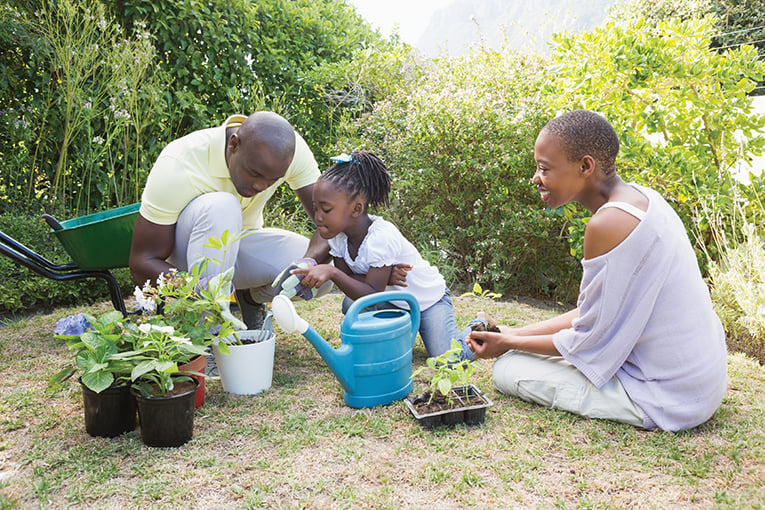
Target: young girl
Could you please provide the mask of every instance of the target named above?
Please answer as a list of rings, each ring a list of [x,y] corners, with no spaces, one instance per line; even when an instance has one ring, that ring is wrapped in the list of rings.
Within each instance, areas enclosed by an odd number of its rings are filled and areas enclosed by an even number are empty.
[[[430,265],[392,223],[369,213],[369,207],[388,206],[391,181],[385,166],[373,153],[355,151],[351,156],[343,155],[331,159],[336,163],[317,179],[313,192],[313,203],[316,226],[321,237],[328,240],[334,265],[322,264],[308,268],[292,270],[292,274],[303,275],[302,286],[315,289],[330,280],[347,295],[342,305],[344,314],[353,301],[366,295],[387,290],[405,290],[412,293],[418,301],[421,309],[420,333],[429,356],[437,356],[450,349],[452,339],[456,339],[463,348],[462,359],[473,359],[474,355],[464,342],[468,330],[458,333],[449,290],[437,268]],[[404,286],[387,286],[392,268],[402,263],[411,265]],[[406,308],[405,303],[394,304]]]
[[[710,418],[722,401],[727,385],[727,356],[723,330],[698,267],[696,257],[681,220],[665,200],[654,190],[625,182],[616,173],[615,161],[620,145],[613,127],[600,115],[585,110],[566,113],[547,124],[539,134],[533,152],[538,167],[532,180],[548,207],[555,208],[576,201],[594,214],[585,228],[583,272],[577,308],[558,317],[520,328],[500,328],[500,333],[471,332],[467,342],[480,358],[499,357],[493,368],[494,383],[500,391],[550,407],[559,408],[588,417],[609,419],[648,429],[679,430],[695,427]]]

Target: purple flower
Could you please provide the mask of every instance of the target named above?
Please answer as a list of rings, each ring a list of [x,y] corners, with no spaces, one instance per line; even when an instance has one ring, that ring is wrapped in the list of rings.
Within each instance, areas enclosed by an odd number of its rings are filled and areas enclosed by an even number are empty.
[[[79,314],[73,315],[63,318],[58,321],[54,330],[54,334],[59,335],[66,335],[79,336],[87,330],[93,328],[82,313]]]

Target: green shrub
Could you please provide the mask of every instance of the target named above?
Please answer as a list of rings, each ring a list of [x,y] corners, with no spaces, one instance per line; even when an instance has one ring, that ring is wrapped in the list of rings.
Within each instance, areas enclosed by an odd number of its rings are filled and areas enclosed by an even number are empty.
[[[674,206],[690,232],[696,237],[699,260],[703,267],[707,253],[716,258],[716,241],[724,235],[738,237],[731,229],[730,217],[739,191],[745,193],[730,175],[736,163],[762,151],[765,146],[765,138],[754,135],[765,126],[765,117],[753,113],[750,94],[765,69],[754,48],[746,45],[720,53],[709,47],[714,33],[714,19],[667,20],[650,26],[641,17],[625,23],[611,21],[596,29],[582,34],[556,36],[549,74],[556,77],[550,96],[560,110],[586,108],[603,113],[619,133],[621,145],[619,163],[623,177],[656,189]],[[743,143],[734,136],[737,131],[743,133],[746,139]]]
[[[41,208],[61,214],[65,211],[78,214],[138,201],[146,174],[147,153],[158,133],[152,119],[154,110],[163,111],[160,92],[163,88],[147,70],[154,59],[154,51],[150,36],[139,27],[128,33],[105,13],[103,5],[97,1],[58,0],[27,6],[27,11],[15,11],[5,6],[0,12],[4,19],[0,33],[1,54],[0,65],[8,74],[7,80],[0,81],[0,91],[11,98],[9,104],[13,122],[24,124],[25,130],[15,129],[0,147],[0,151],[11,156],[10,160],[3,159],[3,185],[15,193],[4,196],[6,209],[35,211]],[[15,51],[4,51],[11,46]]]
[[[15,314],[67,305],[89,304],[109,299],[109,289],[102,279],[85,279],[73,281],[57,281],[49,279],[15,263],[8,257],[0,256],[0,314]],[[41,219],[3,212],[0,216],[0,231],[54,263],[71,263],[71,259]],[[130,293],[135,286],[127,269],[113,271],[125,296]]]
[[[180,117],[173,119],[177,132],[182,134],[220,122],[233,112],[248,113],[264,106],[277,111],[289,118],[315,151],[321,154],[331,137],[330,113],[307,74],[322,63],[347,60],[355,50],[374,44],[380,38],[365,21],[343,0],[269,0],[254,2],[239,0],[204,2],[200,0],[106,0],[115,16],[128,28],[143,22],[154,37],[159,59],[157,65],[173,78],[165,98]]]
[[[405,83],[386,100],[377,103],[373,111],[348,128],[346,137],[337,144],[346,151],[363,148],[375,152],[386,162],[394,179],[391,209],[386,214],[421,251],[430,255],[433,264],[456,268],[457,282],[448,282],[456,289],[466,290],[472,282],[480,282],[504,294],[520,293],[553,297],[569,301],[575,296],[580,269],[576,261],[569,256],[565,240],[560,234],[565,224],[563,217],[546,211],[530,181],[534,172],[533,147],[537,133],[551,116],[539,94],[544,79],[542,62],[536,58],[505,52],[477,51],[466,57],[440,60],[417,81]]]

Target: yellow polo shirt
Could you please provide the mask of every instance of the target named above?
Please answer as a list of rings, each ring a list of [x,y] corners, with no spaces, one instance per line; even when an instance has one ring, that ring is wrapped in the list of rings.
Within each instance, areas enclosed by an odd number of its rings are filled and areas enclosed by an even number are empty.
[[[230,177],[225,159],[226,135],[226,125],[243,122],[246,117],[242,115],[232,115],[219,127],[196,131],[173,141],[164,148],[150,171],[142,197],[140,211],[141,216],[155,224],[166,225],[175,224],[181,212],[191,200],[202,194],[219,191],[229,192],[238,198],[241,205],[244,230],[262,228],[264,205],[283,182],[287,182],[293,191],[316,182],[320,174],[317,163],[309,147],[296,131],[295,155],[284,177],[262,192],[248,198],[239,195]]]

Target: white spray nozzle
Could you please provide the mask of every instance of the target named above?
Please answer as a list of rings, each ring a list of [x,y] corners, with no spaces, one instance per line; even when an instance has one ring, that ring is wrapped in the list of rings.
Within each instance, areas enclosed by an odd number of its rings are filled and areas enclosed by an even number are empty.
[[[290,299],[283,295],[277,295],[272,302],[272,312],[275,319],[282,330],[289,334],[296,332],[303,334],[310,327],[306,321],[299,317]]]

